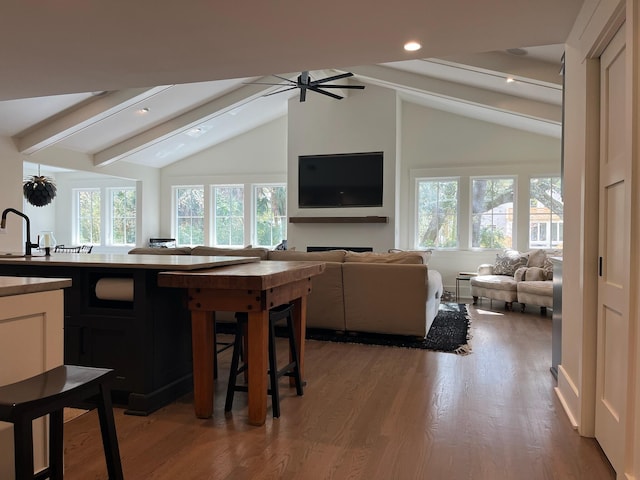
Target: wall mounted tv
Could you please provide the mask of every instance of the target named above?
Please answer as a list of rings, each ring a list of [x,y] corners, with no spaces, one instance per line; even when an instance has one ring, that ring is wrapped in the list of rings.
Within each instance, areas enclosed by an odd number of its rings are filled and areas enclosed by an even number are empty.
[[[299,156],[298,173],[298,192],[299,208],[369,207],[378,207],[383,205],[383,152],[371,152],[367,153],[351,153],[327,155],[309,155]]]

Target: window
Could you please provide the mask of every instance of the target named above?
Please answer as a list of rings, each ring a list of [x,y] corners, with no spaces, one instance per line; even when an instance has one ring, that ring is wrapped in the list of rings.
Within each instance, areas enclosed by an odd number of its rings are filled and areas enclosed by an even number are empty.
[[[458,197],[459,179],[443,179],[433,178],[431,179],[418,179],[417,184],[417,232],[416,247],[421,248],[458,248]]]
[[[530,178],[530,200],[529,219],[530,225],[529,244],[530,248],[562,248],[563,236],[563,201],[561,195],[561,182],[560,177],[546,177],[542,178]]]
[[[197,187],[191,186],[189,187],[175,187],[175,194],[176,230],[176,243],[179,245],[204,245],[204,189],[201,185]]]
[[[244,242],[244,188],[241,186],[213,186],[213,192],[214,232],[213,245],[234,247],[243,246]]]
[[[75,189],[75,207],[77,216],[75,236],[75,243],[82,244],[99,245],[101,241],[101,198],[100,189]]]
[[[110,189],[110,216],[111,220],[110,237],[110,241],[111,245],[135,245],[136,241],[136,192],[135,188],[121,188],[119,189]]]
[[[471,206],[472,218],[471,233],[472,247],[487,249],[513,248],[515,178],[472,178]]]
[[[254,215],[255,223],[255,242],[256,246],[267,247],[273,247],[280,243],[286,236],[287,232],[286,227],[287,216],[286,207],[287,203],[286,188],[284,185],[258,185],[254,187],[255,201]]]

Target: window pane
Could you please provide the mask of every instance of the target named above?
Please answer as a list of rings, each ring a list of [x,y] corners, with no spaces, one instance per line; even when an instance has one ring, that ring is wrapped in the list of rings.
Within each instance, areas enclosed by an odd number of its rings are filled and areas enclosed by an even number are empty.
[[[188,245],[186,246],[201,245],[204,243],[204,188],[200,186],[198,187],[180,187],[175,189],[175,202],[176,208],[175,212],[176,238],[177,245]]]
[[[96,245],[100,243],[100,222],[101,198],[99,190],[76,190],[76,200],[77,222],[76,243]]]
[[[255,219],[256,245],[263,247],[274,247],[286,238],[287,231],[286,204],[286,187],[278,185],[255,186]]]
[[[530,207],[529,211],[530,233],[529,244],[530,248],[562,248],[563,206],[563,201],[561,195],[561,182],[560,177],[546,177],[542,178],[534,178],[530,179]]]
[[[511,178],[477,178],[472,180],[472,247],[492,249],[501,248],[512,248],[513,244],[514,210],[514,196],[515,180]]]
[[[213,245],[224,246],[242,246],[244,243],[244,188],[241,186],[217,186],[213,188],[214,208],[214,236]]]
[[[116,245],[134,245],[136,241],[136,192],[134,188],[111,190],[111,244]]]
[[[416,243],[417,248],[454,248],[458,246],[457,216],[458,206],[458,180],[440,179],[418,180],[417,211],[418,224],[417,229],[418,237]]]

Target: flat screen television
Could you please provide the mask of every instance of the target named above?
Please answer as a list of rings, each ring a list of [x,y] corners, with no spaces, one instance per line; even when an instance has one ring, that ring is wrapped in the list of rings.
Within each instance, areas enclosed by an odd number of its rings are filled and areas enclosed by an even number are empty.
[[[383,205],[383,152],[371,152],[367,153],[352,153],[324,155],[309,155],[299,156],[298,173],[298,194],[299,208],[367,207],[378,207]]]

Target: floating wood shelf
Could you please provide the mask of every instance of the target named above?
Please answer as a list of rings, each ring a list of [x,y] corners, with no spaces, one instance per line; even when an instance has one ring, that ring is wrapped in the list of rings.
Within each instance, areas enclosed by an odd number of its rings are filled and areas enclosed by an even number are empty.
[[[360,216],[358,217],[289,217],[289,223],[388,223],[390,217],[384,216]]]

